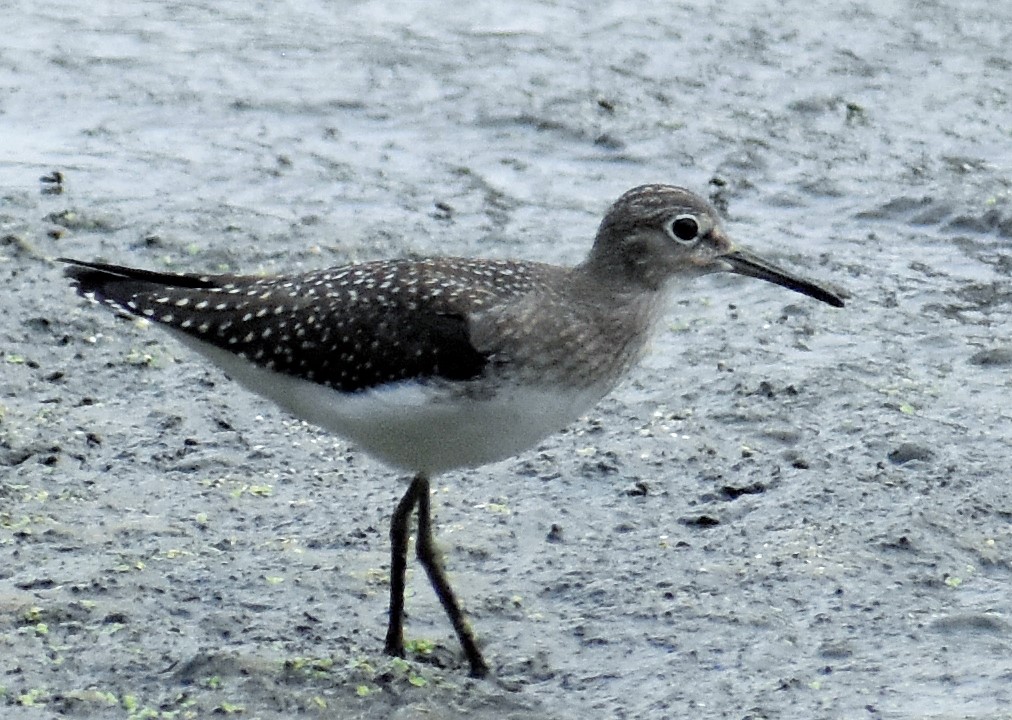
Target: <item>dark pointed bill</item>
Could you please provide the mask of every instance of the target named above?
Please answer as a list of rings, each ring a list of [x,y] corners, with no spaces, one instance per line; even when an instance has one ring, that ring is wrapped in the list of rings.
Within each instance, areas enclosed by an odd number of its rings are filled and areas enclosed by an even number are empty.
[[[836,307],[844,307],[844,300],[838,295],[813,282],[798,277],[776,266],[745,250],[735,249],[718,257],[729,266],[730,271],[776,284],[826,303]]]

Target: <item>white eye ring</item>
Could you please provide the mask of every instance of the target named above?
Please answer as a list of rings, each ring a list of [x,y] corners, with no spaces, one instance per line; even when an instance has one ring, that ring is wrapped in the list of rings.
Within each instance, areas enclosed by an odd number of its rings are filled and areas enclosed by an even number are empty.
[[[690,246],[695,244],[699,241],[700,235],[700,225],[696,217],[691,214],[682,214],[673,218],[665,227],[667,234],[674,240],[680,244]]]

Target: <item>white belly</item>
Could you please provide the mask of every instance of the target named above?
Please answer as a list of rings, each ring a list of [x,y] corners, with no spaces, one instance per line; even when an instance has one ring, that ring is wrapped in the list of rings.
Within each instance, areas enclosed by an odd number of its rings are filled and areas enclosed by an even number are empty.
[[[172,332],[180,341],[214,362],[245,387],[271,400],[295,416],[348,439],[384,463],[414,473],[435,474],[455,468],[481,465],[513,456],[537,444],[543,438],[562,429],[596,403],[608,391],[607,387],[571,392],[556,391],[542,387],[504,387],[486,399],[462,397],[442,388],[407,381],[360,393],[342,393],[319,384],[267,370],[216,347],[177,332]]]

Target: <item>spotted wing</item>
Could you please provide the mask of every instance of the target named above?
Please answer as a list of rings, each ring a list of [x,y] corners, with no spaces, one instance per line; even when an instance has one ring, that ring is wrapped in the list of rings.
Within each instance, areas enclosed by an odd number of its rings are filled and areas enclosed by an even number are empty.
[[[436,379],[465,380],[481,376],[489,357],[472,346],[462,298],[445,291],[445,278],[435,269],[418,262],[398,261],[362,264],[286,277],[174,274],[61,258],[79,293],[128,314],[141,317],[227,351],[267,369],[308,380],[345,392],[356,392],[407,379]]]

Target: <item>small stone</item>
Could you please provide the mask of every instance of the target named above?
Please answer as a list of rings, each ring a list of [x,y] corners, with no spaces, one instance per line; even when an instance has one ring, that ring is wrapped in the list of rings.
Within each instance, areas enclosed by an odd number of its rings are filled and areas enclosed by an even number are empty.
[[[982,350],[975,353],[969,358],[969,363],[975,365],[983,367],[1007,367],[1012,366],[1012,348],[1005,347]]]
[[[903,443],[888,454],[888,460],[894,464],[901,465],[911,461],[919,460],[922,461],[931,461],[934,457],[934,452],[927,447],[911,443]]]

